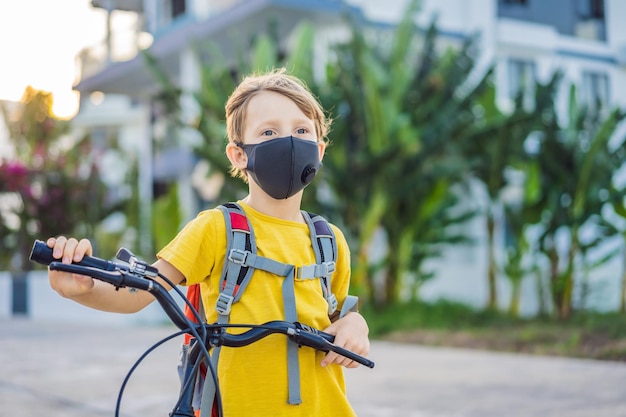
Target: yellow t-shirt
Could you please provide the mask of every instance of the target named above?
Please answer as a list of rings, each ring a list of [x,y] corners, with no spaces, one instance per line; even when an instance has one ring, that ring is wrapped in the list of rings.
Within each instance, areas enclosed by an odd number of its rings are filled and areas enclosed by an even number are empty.
[[[267,417],[294,416],[355,416],[346,396],[343,368],[337,365],[331,365],[325,368],[319,365],[325,353],[306,347],[299,349],[302,403],[298,405],[287,405],[288,391],[287,362],[287,341],[284,335],[272,335],[245,347],[222,348],[218,365],[218,374],[224,412],[227,417],[246,416]],[[202,298],[209,324],[218,321],[215,307],[226,251],[226,228],[222,212],[216,209],[201,212],[157,255],[173,265],[186,277],[186,285],[200,283]],[[316,263],[307,225],[264,215],[240,201],[254,231],[258,255],[281,262],[298,266]],[[229,323],[255,324],[284,319],[282,290],[283,278],[261,270],[256,270],[239,302],[233,304]],[[295,280],[295,293],[298,321],[322,330],[331,324],[327,313],[327,301],[323,298],[320,280]],[[331,225],[336,237],[338,257],[331,283],[332,290],[338,300],[340,308],[348,293],[350,270],[349,249],[344,236],[339,229]]]

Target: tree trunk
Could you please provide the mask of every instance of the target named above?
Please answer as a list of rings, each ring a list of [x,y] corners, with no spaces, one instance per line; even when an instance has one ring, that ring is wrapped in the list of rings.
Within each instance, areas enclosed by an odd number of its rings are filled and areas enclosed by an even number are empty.
[[[395,256],[390,256],[388,259],[386,276],[385,283],[385,291],[384,296],[383,305],[391,305],[397,301],[397,285],[401,271],[400,265],[398,263],[398,258]]]
[[[520,299],[521,297],[521,286],[522,276],[518,277],[514,277],[511,281],[512,286],[510,306],[509,307],[509,314],[513,317],[518,317],[521,303]]]
[[[490,208],[486,219],[487,236],[488,264],[488,301],[487,308],[491,310],[496,310],[498,305],[497,295],[496,278],[497,271],[495,257],[495,246],[494,242],[495,222]]]
[[[551,296],[554,306],[554,310],[557,314],[560,314],[562,302],[562,294],[563,290],[562,279],[559,273],[559,256],[556,248],[552,247],[547,250],[547,255],[549,259],[550,269],[550,284]]]
[[[546,316],[548,311],[546,304],[544,282],[542,272],[540,268],[536,268],[535,273],[535,279],[537,287],[538,307],[538,315],[541,317]]]
[[[401,289],[402,280],[409,269],[410,261],[412,254],[412,248],[414,235],[411,227],[399,230],[388,230],[389,250],[387,265],[387,271],[385,285],[385,300],[388,305],[400,301]]]
[[[571,310],[574,284],[574,267],[575,259],[578,249],[578,242],[577,237],[578,229],[574,228],[572,231],[572,236],[568,253],[568,265],[566,270],[562,276],[563,283],[562,281],[563,288],[561,304],[559,311],[559,318],[564,319],[569,318],[571,314]]]
[[[374,289],[373,278],[370,273],[368,252],[369,246],[361,242],[354,264],[351,276],[351,289],[355,290],[360,295],[364,296],[364,302],[374,300]]]
[[[562,293],[562,299],[560,304],[559,315],[559,319],[566,319],[570,317],[571,313],[571,299],[573,286],[572,273],[568,272],[569,273],[564,274],[562,278],[564,287],[564,291]]]
[[[621,287],[621,291],[620,310],[621,313],[626,313],[626,246],[625,244],[622,255],[623,263],[623,267]],[[626,235],[625,238],[625,242],[623,243],[626,243]]]
[[[373,278],[370,273],[369,262],[369,253],[376,230],[379,228],[381,218],[387,206],[386,197],[382,191],[373,192],[372,200],[360,217],[362,222],[358,245],[356,260],[352,273],[351,280],[351,284],[359,290],[365,292],[365,298],[375,301]]]

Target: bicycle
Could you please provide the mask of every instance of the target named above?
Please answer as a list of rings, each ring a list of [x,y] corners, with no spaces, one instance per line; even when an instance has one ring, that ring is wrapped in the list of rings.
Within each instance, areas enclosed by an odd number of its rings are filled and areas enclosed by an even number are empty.
[[[211,349],[222,346],[233,347],[246,346],[272,334],[282,334],[299,345],[325,352],[333,351],[358,363],[371,368],[375,365],[373,361],[333,344],[334,336],[298,322],[293,323],[279,320],[267,322],[259,325],[203,323],[203,319],[179,288],[153,266],[139,259],[129,250],[120,248],[115,258],[123,263],[110,261],[91,256],[85,256],[79,263],[63,264],[53,257],[52,250],[43,241],[35,240],[29,260],[45,265],[54,270],[86,275],[110,284],[119,289],[124,287],[151,292],[171,321],[180,330],[158,342],[144,352],[129,371],[120,389],[116,405],[115,417],[119,416],[124,389],[133,372],[145,357],[158,346],[182,334],[191,334],[195,341],[189,351],[189,365],[182,370],[181,385],[178,399],[169,415],[173,417],[196,417],[193,401],[196,382],[201,376],[201,364],[206,365],[206,377],[210,377],[215,387],[215,400],[218,416],[223,416],[217,373],[209,358]],[[196,322],[188,318],[165,287],[154,278],[160,278],[165,282],[182,298],[194,317]],[[227,333],[226,329],[247,328],[243,333],[235,334]]]

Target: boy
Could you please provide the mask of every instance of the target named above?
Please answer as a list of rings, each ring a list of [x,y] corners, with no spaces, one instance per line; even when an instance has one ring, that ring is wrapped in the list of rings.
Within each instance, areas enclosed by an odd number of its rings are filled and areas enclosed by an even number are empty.
[[[257,255],[283,263],[298,266],[316,264],[308,227],[300,210],[303,188],[313,179],[327,146],[324,140],[330,124],[319,103],[302,82],[280,70],[245,78],[226,103],[227,143],[226,154],[232,165],[232,174],[242,177],[249,185],[249,195],[238,202],[251,224],[257,244]],[[351,368],[359,365],[333,352],[326,354],[305,348],[297,350],[301,381],[301,403],[291,401],[288,384],[287,345],[283,336],[275,335],[241,348],[222,348],[218,364],[218,374],[225,416],[354,416],[346,397],[342,365]],[[215,209],[202,212],[184,227],[177,237],[157,254],[156,268],[176,284],[192,285],[199,282],[209,324],[216,321],[218,314],[214,307],[220,292],[219,283],[226,254],[226,228],[223,213]],[[298,321],[335,335],[336,344],[364,356],[369,352],[368,327],[362,315],[350,311],[339,319],[336,314],[329,317],[327,300],[323,295],[319,280],[294,278],[294,286]],[[61,295],[93,308],[107,311],[131,313],[140,310],[154,299],[146,292],[115,291],[114,287],[87,277],[49,271],[51,286]],[[230,323],[258,324],[272,320],[285,319],[286,309],[282,294],[283,277],[256,269],[239,302],[232,305]],[[350,269],[349,249],[341,231],[331,224],[338,247],[335,271],[332,276],[331,286],[340,311],[348,292]],[[47,240],[55,257],[67,263],[92,253],[90,241],[60,237]],[[285,152],[294,158],[284,158]]]

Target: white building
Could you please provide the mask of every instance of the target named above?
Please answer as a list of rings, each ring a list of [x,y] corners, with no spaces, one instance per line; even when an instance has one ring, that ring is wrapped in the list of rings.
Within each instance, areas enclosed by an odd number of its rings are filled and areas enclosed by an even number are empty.
[[[72,123],[97,135],[117,134],[127,146],[136,150],[142,158],[140,181],[143,201],[152,200],[153,180],[179,181],[188,219],[194,215],[197,208],[189,178],[195,164],[188,148],[178,149],[175,158],[184,158],[176,170],[166,170],[159,165],[168,155],[153,155],[152,139],[159,126],[151,96],[159,88],[147,71],[139,49],[148,46],[172,79],[186,91],[192,91],[200,85],[200,60],[193,47],[196,42],[209,39],[219,46],[245,42],[255,33],[266,29],[268,22],[275,18],[281,38],[288,40],[293,28],[302,20],[312,21],[316,28],[316,41],[322,46],[345,35],[341,14],[346,11],[362,15],[371,22],[386,25],[396,23],[405,11],[407,0],[113,0],[93,0],[92,5],[110,11],[109,34],[103,44],[84,51],[79,57],[83,75],[76,88],[81,94],[81,109]],[[417,21],[425,27],[435,15],[443,38],[456,41],[479,33],[480,66],[485,67],[495,63],[498,101],[504,107],[510,105],[513,96],[533,80],[546,81],[557,68],[565,71],[565,84],[572,81],[579,86],[580,98],[589,103],[599,101],[612,105],[626,106],[626,1],[616,0],[423,0]],[[448,296],[477,305],[484,305],[487,296],[485,282],[486,256],[483,249],[479,247],[449,254],[437,266],[440,277],[422,289],[422,296],[429,298]],[[616,309],[618,282],[607,286],[609,292],[602,297],[606,309]],[[187,95],[181,103],[186,116],[192,117],[198,110]],[[121,17],[133,24],[120,29],[114,23]],[[526,312],[534,312],[537,306],[526,304],[521,307]],[[507,290],[503,281],[501,302],[506,302]],[[476,234],[482,235],[482,225],[476,224]],[[567,96],[562,94],[562,104],[565,109]],[[531,285],[523,290],[531,292],[535,295]],[[620,269],[618,264],[609,267]]]

